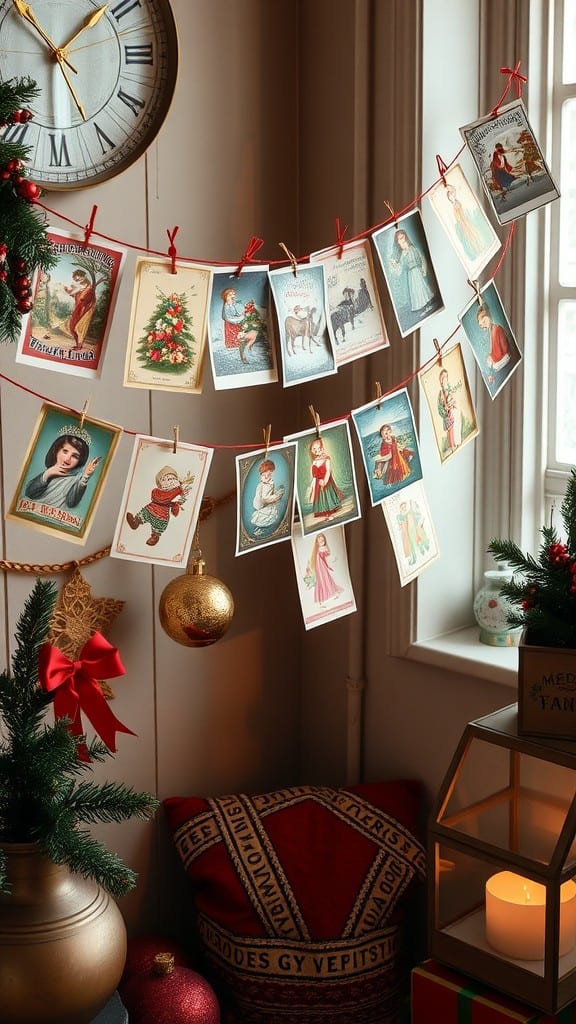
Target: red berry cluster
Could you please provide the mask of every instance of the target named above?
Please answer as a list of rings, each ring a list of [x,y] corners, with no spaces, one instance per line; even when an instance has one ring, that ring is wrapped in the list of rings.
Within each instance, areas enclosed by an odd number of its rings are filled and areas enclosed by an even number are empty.
[[[27,201],[32,202],[36,201],[39,197],[40,193],[40,189],[35,183],[24,176],[21,172],[24,165],[21,160],[13,157],[0,171],[0,182],[2,183],[10,181],[15,191],[19,197]]]
[[[530,586],[526,592],[527,596],[523,599],[522,604],[522,610],[527,611],[534,607],[535,607],[537,598],[538,590],[536,586]]]
[[[18,311],[22,313],[29,313],[33,306],[32,295],[32,285],[28,270],[26,259],[17,256],[12,262],[12,268],[8,269],[6,263],[8,253],[6,243],[0,243],[0,281],[7,283],[14,295]]]
[[[570,575],[570,583],[569,592],[576,595],[576,560],[572,560],[565,545],[560,543],[550,544],[548,551],[548,559],[552,564],[560,566],[566,566]]]
[[[20,109],[12,112],[4,122],[0,122],[0,130],[6,127],[7,124],[22,123],[27,123],[34,117],[31,111],[27,109]]]

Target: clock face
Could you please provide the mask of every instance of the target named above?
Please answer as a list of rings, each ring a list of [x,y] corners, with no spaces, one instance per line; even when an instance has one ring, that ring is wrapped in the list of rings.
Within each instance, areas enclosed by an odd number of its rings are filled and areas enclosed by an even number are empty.
[[[8,125],[2,135],[2,142],[15,142],[28,148],[27,167],[29,178],[46,189],[72,189],[97,184],[121,172],[143,154],[160,130],[174,93],[178,60],[177,32],[169,0],[113,0],[105,5],[97,0],[0,0],[0,79],[31,78],[41,90],[30,106],[34,118],[28,122]]]

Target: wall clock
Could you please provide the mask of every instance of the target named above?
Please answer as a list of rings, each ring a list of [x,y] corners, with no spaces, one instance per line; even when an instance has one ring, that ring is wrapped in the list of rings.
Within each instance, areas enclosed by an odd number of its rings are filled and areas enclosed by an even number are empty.
[[[41,90],[31,106],[33,120],[6,126],[1,141],[18,143],[29,148],[27,163],[29,177],[43,188],[56,190],[75,189],[101,183],[122,172],[144,153],[155,138],[167,114],[176,83],[178,60],[178,43],[176,27],[169,0],[113,0],[104,4],[97,0],[0,0],[0,79],[31,77]]]

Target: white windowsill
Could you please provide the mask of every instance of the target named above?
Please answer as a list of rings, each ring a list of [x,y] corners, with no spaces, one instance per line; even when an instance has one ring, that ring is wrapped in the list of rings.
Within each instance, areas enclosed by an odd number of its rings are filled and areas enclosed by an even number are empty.
[[[479,641],[478,626],[457,630],[440,636],[411,644],[407,651],[406,656],[411,659],[512,687],[517,687],[518,655],[518,647],[498,647],[485,644]]]

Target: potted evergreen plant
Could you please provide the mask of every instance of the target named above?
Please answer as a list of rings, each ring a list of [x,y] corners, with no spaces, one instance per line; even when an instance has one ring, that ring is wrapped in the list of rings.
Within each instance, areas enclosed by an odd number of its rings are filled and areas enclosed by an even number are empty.
[[[82,775],[110,755],[110,749],[98,737],[88,743],[84,736],[76,735],[67,718],[49,716],[54,696],[39,684],[40,651],[45,650],[57,593],[54,583],[37,579],[17,623],[11,669],[0,673],[0,964],[0,1005],[3,1024],[18,1024],[32,1020],[40,1024],[88,1024],[110,998],[122,974],[126,953],[126,927],[114,897],[122,896],[135,886],[137,875],[90,833],[89,826],[97,822],[119,822],[134,816],[150,818],[159,803],[149,792],[137,792],[121,783],[82,780]]]
[[[563,539],[553,522],[541,529],[542,540],[538,557],[523,553],[514,541],[493,539],[488,548],[496,560],[508,563],[513,572],[512,579],[501,586],[501,594],[509,599],[512,606],[508,616],[508,625],[523,628],[519,649],[519,730],[524,733],[554,737],[576,738],[576,469],[572,468],[560,510]]]

